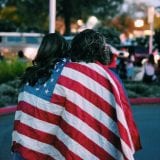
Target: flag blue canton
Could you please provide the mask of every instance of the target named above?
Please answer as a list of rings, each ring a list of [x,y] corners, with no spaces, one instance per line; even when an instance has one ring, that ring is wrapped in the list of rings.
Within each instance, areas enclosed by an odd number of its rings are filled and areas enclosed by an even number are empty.
[[[68,59],[64,59],[66,58],[62,59],[59,63],[58,61],[57,63],[52,71],[52,74],[49,80],[48,80],[43,84],[42,84],[38,82],[33,86],[30,86],[27,82],[23,89],[23,93],[24,91],[32,94],[38,97],[46,100],[49,101],[51,97],[55,86],[58,78],[64,66],[68,61]]]

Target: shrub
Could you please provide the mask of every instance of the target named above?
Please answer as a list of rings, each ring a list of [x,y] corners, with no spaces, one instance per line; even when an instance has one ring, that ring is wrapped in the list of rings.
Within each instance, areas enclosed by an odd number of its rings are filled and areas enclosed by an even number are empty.
[[[18,78],[23,74],[26,68],[26,67],[30,64],[23,61],[19,61],[18,59],[5,59],[7,60],[0,61],[0,107],[6,106],[8,105],[12,105],[17,103],[17,99],[19,87],[19,82]]]
[[[130,98],[141,97],[160,97],[160,87],[157,83],[147,84],[146,84],[142,82],[128,81],[124,81],[124,85],[127,91],[128,95]]]
[[[0,101],[0,107],[6,106],[8,105],[12,105],[17,103],[18,94],[19,90],[19,80],[13,80],[15,81],[11,81],[6,83],[0,84],[0,98],[1,96]]]
[[[23,72],[24,74],[24,71],[26,68],[28,64],[17,60],[15,59],[11,60],[5,60],[0,62],[0,84],[6,82],[11,81],[9,80],[13,80],[22,75]]]

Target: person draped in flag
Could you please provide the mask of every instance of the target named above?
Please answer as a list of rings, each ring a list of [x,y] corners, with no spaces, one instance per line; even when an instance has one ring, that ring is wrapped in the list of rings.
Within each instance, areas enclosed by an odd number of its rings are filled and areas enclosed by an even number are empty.
[[[67,57],[68,57],[67,53],[69,48],[67,41],[61,35],[57,33],[49,33],[51,34],[46,34],[43,38],[38,51],[35,59],[32,61],[33,65],[27,68],[21,79],[21,89],[18,97],[18,101],[17,110],[15,116],[14,129],[12,135],[12,153],[13,151],[12,158],[14,160],[37,160],[40,156],[40,159],[47,160],[49,156],[45,153],[49,152],[49,148],[47,148],[47,142],[52,144],[54,140],[54,136],[49,133],[48,134],[48,130],[53,130],[54,127],[49,128],[50,121],[54,116],[55,112],[52,116],[53,109],[54,111],[54,106],[50,100],[52,96],[54,86],[56,82],[56,78],[64,64],[67,62]],[[48,138],[52,136],[52,139]],[[44,143],[46,145],[40,145]],[[44,152],[41,151],[44,150]]]
[[[110,53],[109,48],[106,47],[105,37],[101,34],[91,29],[88,29],[81,32],[75,36],[71,43],[70,56],[70,60],[64,58],[55,65],[50,76],[47,80],[42,77],[35,82],[33,78],[26,81],[22,90],[19,95],[17,110],[15,117],[15,122],[13,134],[13,150],[17,152],[26,160],[109,160],[133,160],[135,151],[141,148],[140,140],[138,131],[134,121],[128,100],[124,92],[121,84],[115,75],[107,66],[110,61]]]
[[[135,151],[141,149],[141,145],[139,133],[134,120],[128,98],[121,80],[110,68],[111,54],[110,48],[107,47],[105,39],[101,34],[93,30],[85,30],[77,35],[73,40],[71,44],[71,59],[72,63],[68,64],[63,72],[64,78],[59,84],[64,85],[64,80],[68,79],[68,80],[72,81],[72,87],[69,85],[64,86],[73,94],[73,99],[67,97],[68,101],[77,108],[73,111],[74,115],[78,117],[75,127],[79,132],[76,135],[82,136],[82,140],[79,140],[79,142],[85,149],[89,150],[91,154],[89,155],[86,153],[83,158],[79,155],[82,159],[93,160],[91,159],[108,160],[134,160],[134,155]],[[84,154],[83,150],[80,152]],[[76,137],[78,140],[78,136]]]

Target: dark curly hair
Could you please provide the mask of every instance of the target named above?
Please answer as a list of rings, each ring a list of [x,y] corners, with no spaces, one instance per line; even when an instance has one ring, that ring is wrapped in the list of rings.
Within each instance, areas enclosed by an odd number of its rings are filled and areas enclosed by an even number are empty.
[[[106,65],[107,64],[110,62],[110,49],[104,44],[106,44],[105,37],[101,34],[100,33],[95,31],[91,29],[87,29],[83,31],[76,35],[72,41],[71,46],[71,53],[70,51],[71,60],[74,62],[78,62],[83,61],[88,63],[90,62],[94,62],[98,61],[101,63]]]
[[[41,82],[43,83],[49,79],[52,73],[52,70],[57,62],[62,58],[68,57],[67,52],[69,48],[67,41],[59,34],[57,33],[49,33],[51,34],[46,34],[43,38],[36,56],[34,60],[32,61],[33,65],[32,66],[27,68],[24,74],[21,78],[21,85],[25,84],[27,81],[32,86],[34,86],[36,82],[40,79],[44,80]]]

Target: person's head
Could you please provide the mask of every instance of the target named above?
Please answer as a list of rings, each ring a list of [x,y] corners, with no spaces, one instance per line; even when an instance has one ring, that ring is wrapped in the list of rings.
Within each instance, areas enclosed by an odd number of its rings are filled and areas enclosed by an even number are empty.
[[[69,49],[68,47],[68,43],[66,41],[60,34],[56,33],[49,33],[51,34],[46,34],[43,38],[41,43],[37,54],[34,60],[33,61],[34,64],[40,65],[42,66],[48,64],[46,63],[53,64],[51,63],[55,64],[55,61],[57,61],[62,58],[67,57],[67,50]]]
[[[18,52],[18,57],[20,58],[24,58],[24,54],[22,50],[21,50],[19,51]]]
[[[26,71],[22,77],[21,82],[22,85],[26,83],[26,82],[30,82],[28,83],[33,86],[39,79],[43,79],[42,82],[43,83],[50,78],[53,69],[56,63],[62,58],[66,58],[68,57],[67,53],[69,48],[69,46],[66,40],[60,34],[56,33],[49,33],[51,34],[46,34],[43,38],[39,48],[36,56],[34,60],[33,61],[33,66],[27,68]]]
[[[105,37],[101,34],[91,29],[87,29],[83,31],[76,35],[72,41],[71,46],[71,54],[70,52],[71,60],[74,62],[78,62],[83,61],[88,63],[90,62],[94,62],[98,61],[103,64],[108,64],[110,60],[110,51],[108,47],[106,47],[106,44]]]

